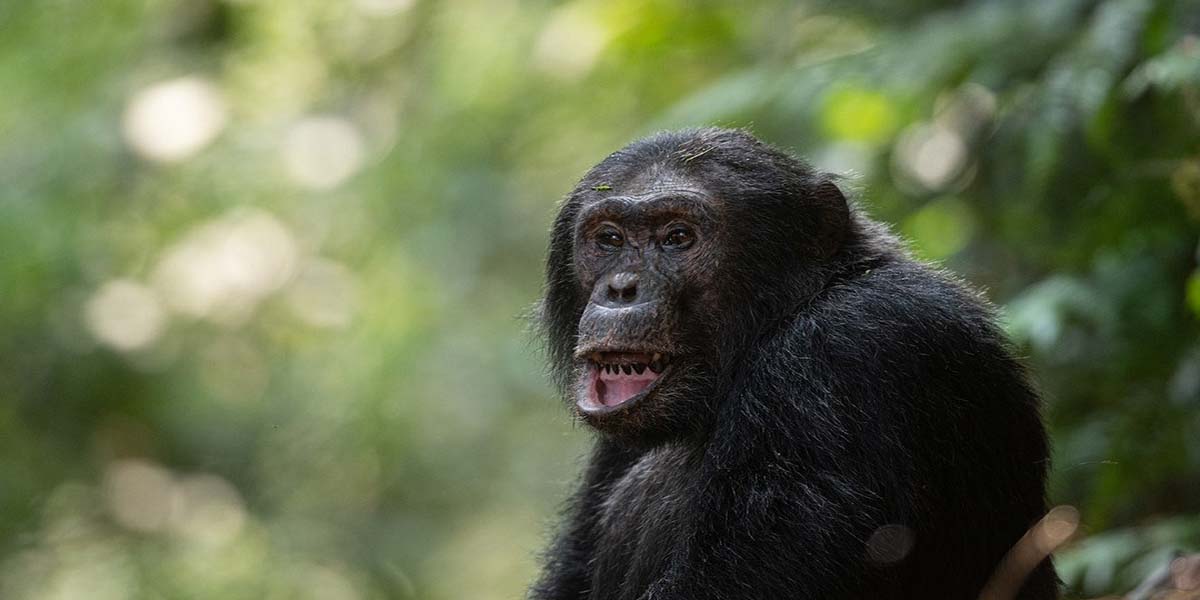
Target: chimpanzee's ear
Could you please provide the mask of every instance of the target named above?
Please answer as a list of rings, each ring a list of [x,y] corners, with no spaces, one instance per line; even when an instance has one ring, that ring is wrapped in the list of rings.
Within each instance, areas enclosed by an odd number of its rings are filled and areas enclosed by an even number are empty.
[[[848,202],[836,184],[830,178],[822,177],[815,184],[810,196],[810,202],[816,214],[813,238],[817,253],[823,258],[831,257],[840,249],[849,227],[850,216]]]

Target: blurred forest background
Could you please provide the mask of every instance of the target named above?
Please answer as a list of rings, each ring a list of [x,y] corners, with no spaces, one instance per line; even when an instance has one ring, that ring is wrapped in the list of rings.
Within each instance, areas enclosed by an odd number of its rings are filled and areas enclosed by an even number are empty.
[[[1045,391],[1055,447],[1051,501],[1079,507],[1085,532],[1058,557],[1074,597],[1128,590],[1171,549],[1200,547],[1200,0],[687,2],[683,0],[0,0],[0,597],[7,599],[518,599],[535,570],[535,555],[590,441],[554,397],[523,315],[540,293],[543,253],[556,203],[588,166],[633,138],[662,128],[708,124],[743,126],[848,178],[873,214],[896,225],[920,255],[961,273],[1004,307],[1006,322]]]

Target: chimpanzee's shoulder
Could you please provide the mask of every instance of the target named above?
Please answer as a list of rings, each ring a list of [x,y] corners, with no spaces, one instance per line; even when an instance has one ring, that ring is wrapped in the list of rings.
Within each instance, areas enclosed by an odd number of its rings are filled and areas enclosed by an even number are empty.
[[[918,356],[946,352],[967,356],[980,353],[1006,355],[1008,343],[998,324],[995,308],[979,290],[948,271],[901,256],[866,264],[832,283],[803,310],[795,326],[810,329],[818,341],[828,347],[894,358],[897,353],[914,353]]]

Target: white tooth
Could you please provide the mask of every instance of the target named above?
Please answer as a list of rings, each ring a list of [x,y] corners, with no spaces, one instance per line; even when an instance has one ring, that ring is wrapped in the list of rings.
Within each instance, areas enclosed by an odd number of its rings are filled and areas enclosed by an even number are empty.
[[[653,357],[651,362],[656,362],[660,360],[662,355],[659,353],[655,353],[654,352]]]

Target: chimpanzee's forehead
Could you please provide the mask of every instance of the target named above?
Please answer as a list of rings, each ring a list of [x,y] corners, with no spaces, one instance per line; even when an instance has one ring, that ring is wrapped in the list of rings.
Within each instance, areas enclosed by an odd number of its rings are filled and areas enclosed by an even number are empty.
[[[610,181],[591,185],[591,190],[605,192],[593,196],[590,200],[594,202],[608,197],[619,196],[635,202],[649,200],[673,193],[694,196],[707,196],[708,191],[702,183],[694,178],[657,164],[637,171],[612,176]]]
[[[594,184],[591,189],[598,193],[585,195],[578,218],[579,223],[584,226],[591,222],[607,219],[614,220],[638,220],[654,213],[663,218],[674,216],[704,220],[713,218],[715,211],[711,196],[700,181],[665,166],[653,164],[636,172],[626,173],[624,177],[614,177],[611,183]]]
[[[634,173],[629,173],[627,185],[631,194],[637,190],[641,190],[647,193],[652,193],[657,190],[662,190],[676,188],[682,188],[694,190],[700,190],[703,186],[695,177],[689,176],[670,166],[661,162],[656,162],[646,168]]]

